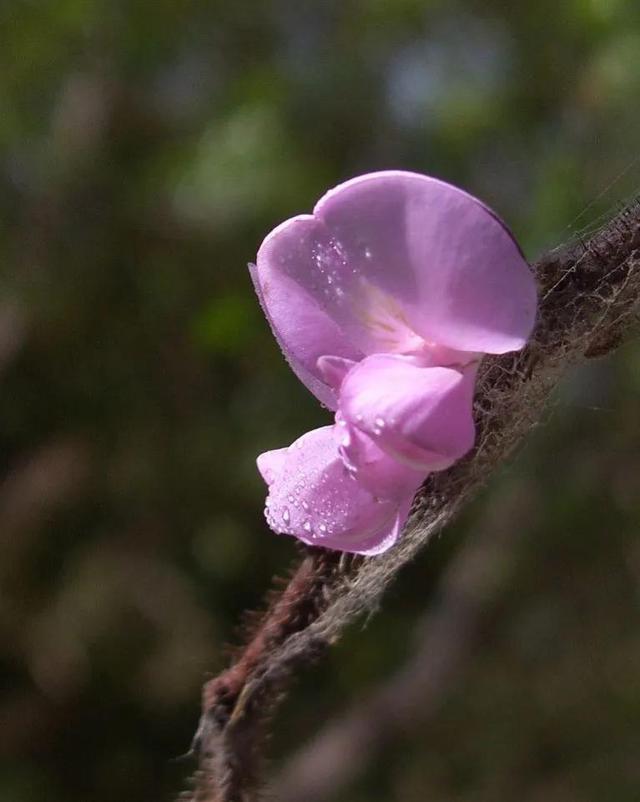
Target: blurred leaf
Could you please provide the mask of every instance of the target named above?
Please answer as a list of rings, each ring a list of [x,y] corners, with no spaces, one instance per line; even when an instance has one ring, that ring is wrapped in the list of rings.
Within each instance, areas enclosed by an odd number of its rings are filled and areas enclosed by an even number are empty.
[[[255,296],[247,294],[241,295],[227,295],[210,301],[204,309],[195,318],[192,325],[192,330],[195,341],[202,348],[223,356],[232,356],[240,354],[248,347],[255,336],[258,308]]]

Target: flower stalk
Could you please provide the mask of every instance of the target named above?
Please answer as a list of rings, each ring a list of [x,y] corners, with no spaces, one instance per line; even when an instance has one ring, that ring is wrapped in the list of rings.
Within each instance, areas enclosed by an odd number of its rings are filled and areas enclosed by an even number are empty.
[[[201,722],[194,746],[199,765],[194,790],[181,797],[196,802],[256,802],[261,798],[260,771],[266,727],[294,670],[317,658],[356,616],[375,610],[385,589],[403,565],[455,516],[467,500],[487,481],[492,471],[501,465],[539,419],[549,396],[566,370],[584,360],[609,354],[635,331],[640,303],[640,204],[635,203],[618,214],[586,242],[573,243],[543,256],[534,266],[540,301],[537,323],[528,345],[520,352],[485,358],[480,368],[474,405],[476,441],[473,451],[444,472],[432,473],[417,493],[402,539],[395,547],[376,557],[352,556],[322,549],[308,549],[286,588],[271,602],[254,634],[229,669],[205,686]]]

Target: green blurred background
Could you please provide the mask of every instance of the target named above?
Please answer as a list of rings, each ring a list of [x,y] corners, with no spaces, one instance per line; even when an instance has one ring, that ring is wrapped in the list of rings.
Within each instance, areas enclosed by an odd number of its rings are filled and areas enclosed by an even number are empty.
[[[285,572],[297,553],[293,542],[269,533],[262,519],[264,489],[254,466],[255,455],[329,419],[286,367],[258,307],[245,269],[265,234],[282,219],[307,210],[328,187],[361,172],[398,167],[434,174],[480,195],[509,221],[531,257],[573,236],[640,188],[640,4],[635,0],[542,0],[465,2],[452,0],[210,0],[0,0],[0,799],[4,802],[160,802],[180,790],[191,766],[173,760],[187,749],[198,717],[200,684],[224,665],[224,651],[245,608],[258,606],[273,574]],[[543,426],[459,523],[404,572],[367,628],[354,627],[337,649],[299,682],[274,726],[274,772],[301,742],[391,674],[411,653],[415,623],[438,598],[438,578],[471,542],[477,525],[509,503],[508,574],[500,590],[484,603],[472,650],[436,716],[410,727],[357,781],[333,797],[339,802],[637,801],[640,797],[640,454],[639,443],[640,347],[635,343],[567,377]]]

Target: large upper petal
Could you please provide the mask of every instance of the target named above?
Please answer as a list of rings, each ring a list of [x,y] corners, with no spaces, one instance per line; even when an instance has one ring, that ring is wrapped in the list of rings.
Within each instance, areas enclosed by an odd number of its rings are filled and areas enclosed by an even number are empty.
[[[311,545],[364,554],[378,553],[392,545],[399,535],[415,490],[420,482],[410,487],[403,487],[398,495],[383,497],[375,495],[347,469],[338,452],[339,434],[336,427],[327,426],[312,431],[302,436],[285,451],[268,452],[260,458],[263,475],[268,464],[269,491],[265,512],[270,527],[276,532],[292,535]]]
[[[372,439],[381,450],[403,464],[424,473],[448,467],[470,450],[475,438],[472,406],[476,366],[470,365],[460,370],[441,367],[420,367],[407,357],[381,354],[365,358],[348,373],[341,386],[339,414],[349,426],[356,428]]]
[[[420,338],[462,351],[500,353],[522,347],[533,327],[536,303],[535,284],[527,264],[507,228],[486,206],[466,193],[437,179],[398,170],[366,175],[346,182],[327,193],[317,204],[312,215],[302,215],[285,222],[268,235],[259,251],[254,277],[273,328],[294,369],[299,362],[308,376],[300,376],[317,396],[319,387],[310,386],[309,375],[324,384],[314,359],[326,354],[357,360],[362,354],[411,351]]]
[[[350,271],[401,305],[412,328],[426,339],[462,351],[501,353],[522,348],[531,333],[536,311],[536,287],[531,271],[512,235],[501,220],[480,201],[463,191],[437,179],[409,172],[387,171],[358,177],[331,190],[315,206],[314,215],[324,223],[347,256]]]
[[[271,269],[264,264],[260,269],[255,265],[249,265],[250,274],[258,297],[276,339],[295,374],[320,401],[332,410],[337,406],[335,389],[327,382],[317,366],[318,358],[327,354],[335,355],[354,360],[361,359],[362,353],[350,343],[335,321],[331,319],[312,296],[300,285],[285,274]]]

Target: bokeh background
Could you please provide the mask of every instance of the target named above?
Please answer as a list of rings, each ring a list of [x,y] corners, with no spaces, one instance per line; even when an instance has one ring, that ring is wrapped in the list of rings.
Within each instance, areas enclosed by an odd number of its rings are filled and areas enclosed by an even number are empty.
[[[0,799],[7,802],[158,802],[180,791],[192,765],[174,760],[187,749],[197,721],[200,683],[224,665],[224,651],[245,608],[257,607],[274,573],[285,574],[296,553],[294,543],[269,533],[262,519],[264,491],[253,458],[329,418],[287,369],[257,305],[246,269],[264,235],[283,218],[309,209],[326,188],[358,173],[393,167],[432,173],[481,196],[508,220],[531,257],[576,235],[640,189],[640,4],[633,0],[482,0],[232,0],[0,0]],[[416,647],[416,622],[441,599],[440,579],[482,532],[509,529],[498,551],[506,567],[500,584],[479,598],[468,651],[430,715],[416,714],[355,780],[332,794],[336,802],[539,802],[636,802],[640,797],[640,347],[637,342],[567,377],[544,423],[459,522],[402,574],[375,619],[351,630],[331,656],[302,677],[274,725],[272,770],[276,775],[298,746],[397,672]]]

